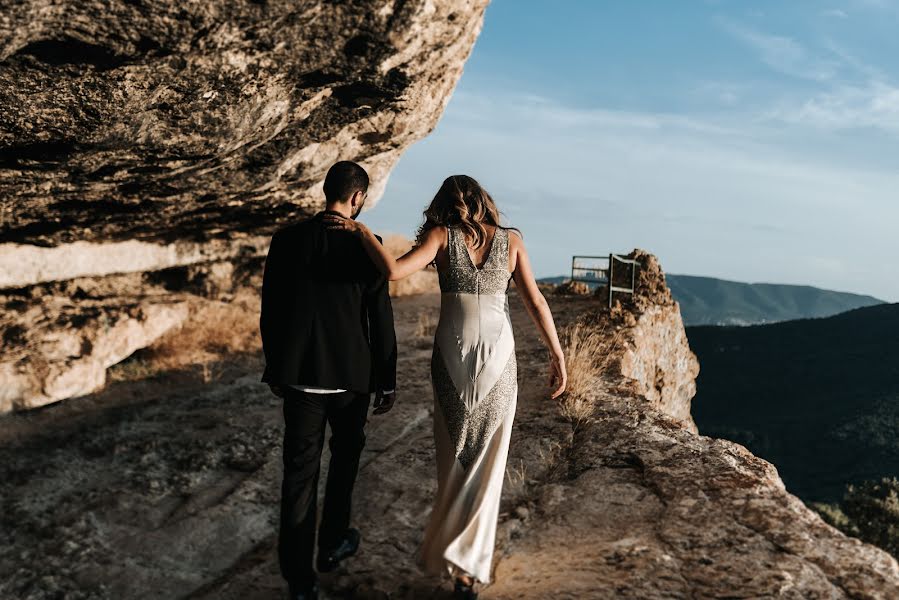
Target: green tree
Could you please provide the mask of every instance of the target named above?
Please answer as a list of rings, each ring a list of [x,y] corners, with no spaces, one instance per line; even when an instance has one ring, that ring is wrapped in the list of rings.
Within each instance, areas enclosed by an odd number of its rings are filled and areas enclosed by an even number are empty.
[[[850,522],[848,529],[864,541],[878,546],[888,551],[894,556],[899,557],[899,479],[892,477],[885,477],[877,481],[866,481],[856,485],[848,484],[840,507]]]

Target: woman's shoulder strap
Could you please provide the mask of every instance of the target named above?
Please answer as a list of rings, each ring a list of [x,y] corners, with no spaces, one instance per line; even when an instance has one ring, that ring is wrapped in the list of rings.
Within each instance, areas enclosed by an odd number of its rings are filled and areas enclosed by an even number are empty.
[[[498,260],[500,260],[504,267],[508,268],[509,252],[510,252],[509,229],[501,226],[497,226],[497,231],[495,235],[498,235],[502,251],[498,256]]]
[[[447,251],[450,264],[454,263],[457,253],[457,248],[458,230],[452,225],[446,225],[447,235]]]

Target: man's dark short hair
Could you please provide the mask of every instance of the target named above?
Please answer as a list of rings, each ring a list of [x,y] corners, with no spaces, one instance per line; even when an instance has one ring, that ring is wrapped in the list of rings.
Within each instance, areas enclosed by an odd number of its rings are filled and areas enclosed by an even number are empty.
[[[368,173],[357,163],[350,161],[339,161],[329,169],[324,182],[324,192],[328,203],[347,201],[356,191],[367,192],[369,181]]]

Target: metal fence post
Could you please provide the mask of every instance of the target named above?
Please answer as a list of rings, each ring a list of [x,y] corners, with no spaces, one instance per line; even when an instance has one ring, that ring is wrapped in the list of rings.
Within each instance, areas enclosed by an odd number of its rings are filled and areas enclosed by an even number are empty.
[[[636,269],[640,266],[636,260],[622,257],[613,253],[603,256],[586,256],[576,255],[572,256],[571,278],[572,282],[582,281],[591,284],[599,285],[606,283],[608,290],[608,305],[611,310],[613,304],[615,291],[626,293],[634,295],[636,287]],[[630,276],[631,282],[629,287],[624,285],[620,286],[615,286],[614,275],[616,262],[629,266],[631,270]],[[581,266],[577,259],[607,260],[606,268],[598,268],[594,266]],[[602,277],[598,277],[601,272]]]
[[[613,255],[614,254],[610,253],[608,262],[609,266],[608,287],[608,305],[611,310],[612,305],[612,301],[614,274],[614,262]]]
[[[637,266],[636,262],[635,264],[631,264],[631,297],[635,296],[635,278]]]

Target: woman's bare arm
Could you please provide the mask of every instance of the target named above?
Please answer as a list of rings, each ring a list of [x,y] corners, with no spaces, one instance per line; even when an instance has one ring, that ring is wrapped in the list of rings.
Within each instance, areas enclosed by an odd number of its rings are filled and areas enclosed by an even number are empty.
[[[366,251],[378,269],[385,275],[388,280],[396,280],[404,278],[423,269],[435,259],[437,253],[445,242],[446,236],[446,231],[444,227],[436,227],[428,231],[422,243],[416,246],[400,257],[395,259],[377,239],[374,234],[366,225],[352,219],[336,215],[329,214],[322,217],[330,229],[338,229],[350,232],[360,238]]]
[[[551,360],[550,385],[555,386],[551,396],[554,400],[565,391],[567,384],[567,374],[564,356],[549,305],[537,285],[523,241],[516,235],[510,235],[509,239],[515,265],[513,275],[517,290],[523,300],[525,307],[551,354]]]

